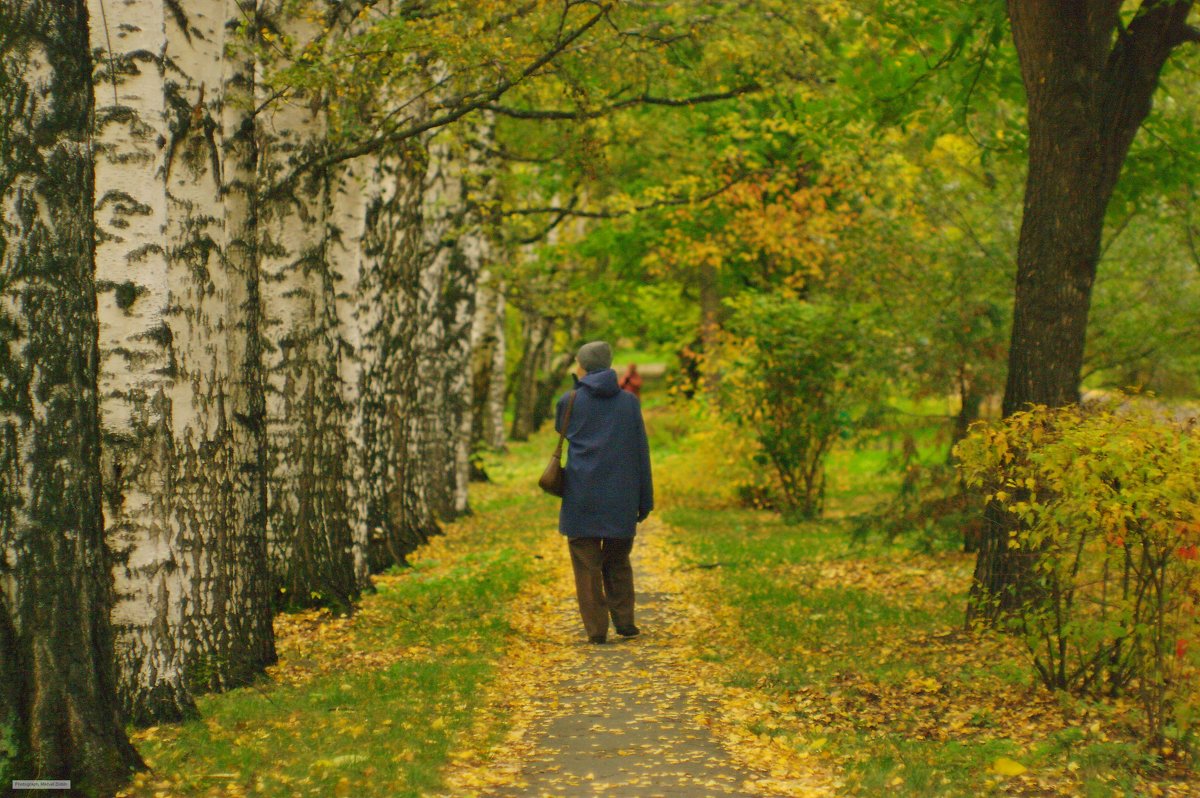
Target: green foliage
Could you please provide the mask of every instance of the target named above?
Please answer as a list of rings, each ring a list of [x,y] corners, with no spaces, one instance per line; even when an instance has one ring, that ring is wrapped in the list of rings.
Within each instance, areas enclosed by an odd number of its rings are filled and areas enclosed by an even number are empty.
[[[6,718],[0,725],[0,783],[8,783],[18,775],[18,760],[19,750],[15,723]]]
[[[770,513],[728,507],[703,494],[725,489],[712,470],[694,472],[692,486],[672,485],[663,518],[672,525],[689,573],[699,574],[715,620],[697,642],[697,656],[735,671],[735,683],[756,700],[755,726],[787,746],[789,732],[810,758],[835,762],[850,793],[918,798],[1047,793],[1094,796],[1170,794],[1195,782],[1183,760],[1168,761],[1144,749],[1135,706],[1120,698],[1081,699],[1030,689],[1030,667],[1019,643],[1004,635],[964,633],[963,610],[973,557],[954,553],[920,554],[880,544],[878,536],[852,546],[835,520],[789,525]],[[845,510],[845,498],[863,492],[883,493],[893,479],[877,474],[882,451],[839,445],[828,464],[830,485],[843,485],[841,495],[830,492],[831,511]],[[661,471],[675,473],[689,469],[693,453],[685,440],[676,453],[655,463]],[[1003,757],[1029,770],[1013,778],[996,772]],[[818,754],[810,750],[815,741],[826,741]]]
[[[692,340],[699,323],[698,306],[686,298],[677,283],[636,283],[606,287],[608,296],[600,299],[620,299],[607,306],[607,315],[604,333],[612,338],[627,337],[638,341],[643,347],[669,352],[678,352]]]
[[[926,452],[921,452],[914,436],[905,433],[900,443],[900,451],[890,459],[885,468],[898,473],[898,484],[888,498],[870,511],[857,516],[851,531],[853,539],[862,542],[876,535],[890,545],[903,539],[910,547],[926,552],[960,549],[978,537],[977,513],[972,503],[972,498],[962,485],[952,464],[945,462],[944,455],[931,460]],[[944,453],[944,445],[933,447],[935,456]]]
[[[1200,444],[1193,427],[1170,420],[1167,410],[1126,399],[1090,408],[1032,409],[992,425],[981,425],[956,448],[964,478],[1017,520],[1007,545],[1026,552],[1032,589],[1008,621],[1025,641],[1038,674],[1048,687],[1091,692],[1135,687],[1142,706],[1148,739],[1156,745],[1168,738],[1183,742],[1194,738],[1200,699],[1197,678],[1200,674],[1200,528]]]
[[[858,219],[838,242],[852,268],[839,269],[824,289],[833,295],[882,307],[892,353],[889,365],[898,399],[928,399],[945,408],[947,397],[955,397],[962,410],[956,424],[963,430],[979,413],[986,398],[1002,389],[1010,322],[1011,295],[1016,245],[1016,216],[1020,206],[1021,173],[1005,161],[983,166],[981,148],[968,137],[946,133],[925,145],[922,130],[915,129],[905,134],[896,133],[860,142],[871,165]]]
[[[1156,202],[1151,208],[1131,209],[1127,226],[1114,231],[1100,265],[1089,317],[1084,369],[1085,385],[1092,387],[1137,388],[1175,397],[1193,398],[1200,389],[1200,270],[1182,229],[1187,222],[1188,201],[1177,191],[1170,202]]]
[[[839,53],[843,71],[839,78],[847,88],[847,111],[881,126],[901,126],[915,122],[929,126],[932,136],[954,127],[967,129],[993,153],[1014,149],[1014,138],[1022,134],[1023,116],[1018,112],[1024,94],[1007,23],[1005,4],[1000,0],[966,3],[923,0],[855,0],[845,28]],[[1002,125],[995,125],[997,115],[1005,119]]]
[[[821,514],[825,492],[824,461],[838,438],[850,436],[864,418],[879,377],[873,358],[878,355],[871,319],[865,308],[822,301],[801,301],[784,296],[745,294],[728,302],[732,314],[727,325],[730,337],[721,384],[720,410],[734,422],[752,431],[761,449],[760,461],[774,470],[783,511],[806,519]]]

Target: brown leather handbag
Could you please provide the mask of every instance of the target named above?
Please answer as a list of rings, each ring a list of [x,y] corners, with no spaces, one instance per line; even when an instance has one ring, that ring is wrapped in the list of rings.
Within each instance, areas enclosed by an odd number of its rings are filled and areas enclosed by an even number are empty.
[[[565,413],[562,428],[559,439],[551,459],[538,482],[540,488],[553,496],[560,497],[564,496],[564,471],[561,461],[566,429],[567,429],[576,396],[578,390],[572,390]]]

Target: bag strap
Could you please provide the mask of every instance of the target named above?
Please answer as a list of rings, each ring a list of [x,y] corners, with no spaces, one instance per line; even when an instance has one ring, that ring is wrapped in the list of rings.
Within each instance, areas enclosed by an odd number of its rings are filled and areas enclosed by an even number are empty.
[[[570,395],[567,407],[564,416],[563,427],[560,433],[560,437],[555,449],[555,455],[556,459],[561,459],[562,450],[566,432],[577,393],[577,390],[573,390]]]

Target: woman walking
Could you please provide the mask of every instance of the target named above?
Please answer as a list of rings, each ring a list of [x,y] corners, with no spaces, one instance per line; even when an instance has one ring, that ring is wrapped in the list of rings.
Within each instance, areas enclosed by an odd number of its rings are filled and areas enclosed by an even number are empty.
[[[625,374],[620,381],[620,388],[631,393],[635,396],[640,397],[640,392],[642,384],[642,377],[638,371],[636,363],[630,363]]]
[[[612,362],[612,350],[607,343],[600,341],[585,344],[577,354],[576,388],[558,400],[555,426],[569,441],[559,528],[568,539],[580,612],[590,643],[606,643],[610,616],[617,634],[630,638],[640,632],[634,621],[634,588],[630,555],[638,523],[644,521],[653,508],[653,492],[648,442],[638,398],[620,388]]]

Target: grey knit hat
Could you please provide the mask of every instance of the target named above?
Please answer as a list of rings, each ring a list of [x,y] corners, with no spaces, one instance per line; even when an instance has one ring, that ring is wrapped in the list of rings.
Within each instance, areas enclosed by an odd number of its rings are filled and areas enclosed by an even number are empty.
[[[577,353],[577,361],[588,373],[605,370],[611,368],[613,357],[610,345],[603,341],[595,341],[584,344]]]

